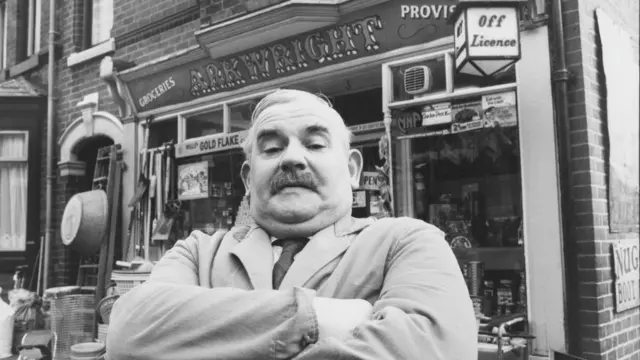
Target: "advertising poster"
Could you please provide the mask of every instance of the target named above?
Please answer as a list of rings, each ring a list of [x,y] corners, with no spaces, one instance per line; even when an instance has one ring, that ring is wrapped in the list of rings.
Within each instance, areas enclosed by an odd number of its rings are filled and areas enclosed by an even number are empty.
[[[603,12],[596,11],[598,27],[600,32],[602,43],[603,64],[606,81],[607,94],[606,99],[606,123],[608,128],[609,160],[608,175],[609,183],[608,194],[610,231],[620,233],[638,231],[640,220],[640,202],[639,133],[640,111],[638,99],[640,95],[639,85],[638,81],[628,81],[632,79],[637,79],[639,75],[639,67],[636,59],[637,53],[633,46],[631,37]]]
[[[378,172],[372,171],[363,171],[361,177],[361,182],[360,189],[365,190],[370,190],[379,191],[379,176]]]
[[[352,194],[352,208],[365,208],[366,206],[366,192],[364,191],[353,191]]]
[[[178,166],[178,200],[189,200],[206,198],[209,196],[208,165],[208,161],[203,161],[201,162],[186,164]]]
[[[469,100],[461,101],[454,103],[441,103],[424,106],[421,112],[413,111],[405,111],[395,116],[394,120],[399,132],[398,137],[410,136],[418,133],[424,136],[439,136],[471,131],[487,128],[516,126],[518,121],[516,94],[515,90],[486,95]]]

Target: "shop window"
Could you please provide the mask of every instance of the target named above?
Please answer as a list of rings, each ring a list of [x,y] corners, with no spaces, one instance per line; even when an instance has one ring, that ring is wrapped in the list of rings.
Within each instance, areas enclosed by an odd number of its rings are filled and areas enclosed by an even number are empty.
[[[223,122],[224,118],[223,111],[222,109],[217,109],[209,112],[185,116],[186,128],[186,139],[196,138],[198,137],[222,133],[224,128]]]
[[[0,132],[0,252],[7,251],[24,251],[26,247],[28,184],[28,132]]]
[[[454,89],[457,90],[468,88],[479,88],[498,85],[514,83],[516,82],[515,69],[515,64],[504,71],[489,77],[476,76],[462,73],[456,73],[454,76]]]
[[[514,91],[454,102],[451,106],[452,124],[447,125],[449,129],[439,129],[420,137],[402,140],[409,142],[410,152],[409,168],[404,175],[412,177],[404,184],[412,184],[414,216],[434,225],[444,231],[466,274],[471,295],[478,300],[476,309],[488,316],[500,315],[515,312],[525,312],[526,302],[524,275],[524,255],[522,225],[522,197],[518,126]]]
[[[238,104],[231,105],[229,106],[230,120],[230,132],[235,132],[248,130],[251,125],[251,120],[253,111],[259,100],[256,99],[251,101]]]
[[[172,119],[157,121],[151,123],[150,128],[148,148],[154,148],[158,147],[167,142],[178,142],[178,122],[176,118]]]
[[[229,152],[192,157],[178,162],[178,196],[182,203],[183,214],[179,225],[184,239],[192,230],[199,230],[209,234],[221,229],[230,229],[233,225],[240,205],[245,192],[243,183],[240,177],[240,170],[245,157],[239,149]]]
[[[382,104],[382,88],[376,88],[374,89],[338,96],[331,98],[333,107],[343,118],[347,126],[351,126],[380,121],[383,121]]]
[[[393,95],[392,102],[411,100],[415,98],[446,92],[447,86],[447,74],[444,56],[434,58],[425,60],[415,63],[390,68],[393,78]]]

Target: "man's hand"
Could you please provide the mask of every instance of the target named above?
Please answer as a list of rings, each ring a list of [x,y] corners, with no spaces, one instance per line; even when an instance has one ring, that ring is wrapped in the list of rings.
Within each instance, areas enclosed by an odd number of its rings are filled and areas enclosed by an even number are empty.
[[[364,322],[371,319],[372,313],[372,306],[369,302],[359,299],[339,299],[315,297],[313,304],[317,317],[319,325],[319,338],[324,339],[330,337],[339,338],[343,338],[350,335],[354,328]]]

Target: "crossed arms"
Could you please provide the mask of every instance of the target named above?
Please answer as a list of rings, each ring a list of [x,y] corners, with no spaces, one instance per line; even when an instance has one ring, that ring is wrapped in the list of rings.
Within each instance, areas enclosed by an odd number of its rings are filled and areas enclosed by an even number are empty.
[[[405,235],[398,238],[387,259],[386,272],[378,301],[373,306],[371,314],[344,333],[327,331],[332,321],[345,321],[346,314],[362,311],[362,300],[334,300],[316,297],[315,290],[299,288],[279,290],[245,290],[230,288],[201,288],[198,272],[210,271],[211,264],[198,263],[199,241],[221,241],[222,236],[200,239],[193,235],[177,244],[155,267],[149,281],[131,290],[116,303],[111,314],[107,350],[109,360],[145,359],[198,360],[223,359],[227,360],[280,359],[311,360],[339,359],[368,360],[472,360],[477,358],[477,337],[475,321],[467,291],[452,253],[443,237],[425,225],[408,227]]]

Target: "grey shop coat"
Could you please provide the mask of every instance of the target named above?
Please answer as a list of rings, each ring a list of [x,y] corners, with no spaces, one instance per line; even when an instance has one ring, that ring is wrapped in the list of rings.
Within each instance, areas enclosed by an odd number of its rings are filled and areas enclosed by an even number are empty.
[[[349,216],[315,235],[297,257],[278,290],[271,290],[273,257],[269,235],[259,227],[239,227],[210,236],[197,231],[168,251],[154,268],[149,280],[121,297],[113,307],[108,333],[107,352],[109,360],[209,360],[213,359],[238,360],[292,359],[299,360],[359,359],[376,360],[477,360],[477,331],[471,301],[457,262],[441,231],[425,222],[410,218],[356,219]],[[358,326],[349,338],[330,338],[318,341],[317,319],[311,303],[314,296],[350,299],[365,299],[373,304],[374,318]]]

